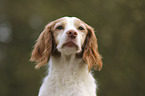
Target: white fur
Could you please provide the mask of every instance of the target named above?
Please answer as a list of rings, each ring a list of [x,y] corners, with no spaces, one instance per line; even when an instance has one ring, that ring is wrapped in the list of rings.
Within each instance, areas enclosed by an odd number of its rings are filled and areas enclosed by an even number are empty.
[[[46,76],[40,89],[39,95],[37,96],[96,96],[96,87],[95,80],[90,72],[88,72],[88,68],[87,64],[86,64],[80,59],[75,58],[75,55],[68,56],[64,55],[60,56],[62,57],[56,59],[56,58],[51,57],[49,63],[49,74]]]

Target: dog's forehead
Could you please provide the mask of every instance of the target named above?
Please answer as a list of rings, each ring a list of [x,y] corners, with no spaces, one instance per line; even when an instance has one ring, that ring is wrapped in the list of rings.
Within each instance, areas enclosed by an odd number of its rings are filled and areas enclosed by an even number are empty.
[[[59,19],[58,18],[57,23],[63,23],[68,25],[72,24],[73,25],[78,25],[82,23],[83,23],[83,21],[76,17],[63,17]]]

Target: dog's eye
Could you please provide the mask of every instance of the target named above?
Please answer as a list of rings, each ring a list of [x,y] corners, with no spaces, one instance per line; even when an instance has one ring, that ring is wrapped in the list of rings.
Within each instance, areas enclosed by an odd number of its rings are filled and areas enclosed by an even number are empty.
[[[59,30],[63,29],[63,26],[59,26],[55,29],[59,29]]]
[[[84,30],[84,28],[82,27],[77,28],[80,30]]]

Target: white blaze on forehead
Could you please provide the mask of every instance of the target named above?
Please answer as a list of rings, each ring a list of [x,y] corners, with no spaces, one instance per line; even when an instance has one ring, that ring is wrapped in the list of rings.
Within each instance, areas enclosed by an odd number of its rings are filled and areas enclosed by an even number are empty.
[[[66,23],[67,27],[66,25],[67,29],[72,29],[77,30],[78,28],[76,27],[80,27],[80,26],[86,29],[86,26],[81,22],[82,21],[75,17],[66,17]]]
[[[74,23],[74,22],[76,18],[74,17],[67,17],[66,20],[67,24],[66,22],[66,31],[69,30],[76,30]]]

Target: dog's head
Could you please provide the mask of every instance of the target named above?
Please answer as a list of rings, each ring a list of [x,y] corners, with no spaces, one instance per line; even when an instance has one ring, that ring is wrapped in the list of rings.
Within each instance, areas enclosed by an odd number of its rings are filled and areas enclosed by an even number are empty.
[[[36,68],[38,68],[46,64],[48,61],[51,55],[53,56],[58,55],[56,56],[60,56],[59,54],[71,55],[74,54],[78,55],[79,58],[83,58],[84,61],[88,64],[89,70],[94,66],[95,68],[100,70],[102,67],[102,62],[101,57],[98,51],[97,39],[94,32],[93,28],[85,23],[79,19],[75,17],[64,17],[59,19],[58,19],[47,24],[45,28],[38,38],[36,43],[32,52],[31,61],[36,61],[37,63]]]

